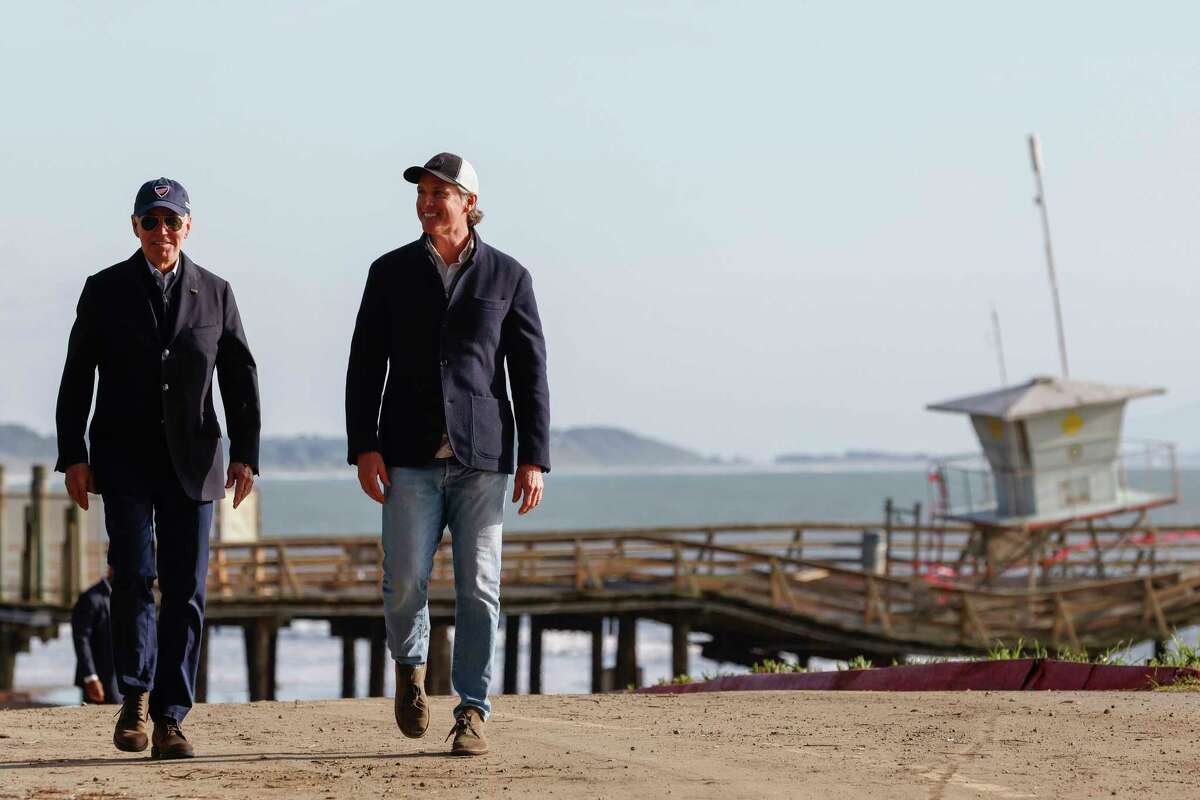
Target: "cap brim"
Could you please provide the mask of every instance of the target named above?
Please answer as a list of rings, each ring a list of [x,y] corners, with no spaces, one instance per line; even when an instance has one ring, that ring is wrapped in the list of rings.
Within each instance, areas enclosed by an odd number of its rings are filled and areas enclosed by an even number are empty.
[[[404,179],[409,183],[417,184],[424,175],[431,175],[441,180],[456,186],[466,192],[473,193],[470,189],[464,186],[453,178],[443,173],[420,166],[413,166],[406,169],[403,174]]]
[[[162,200],[156,200],[152,202],[135,208],[134,212],[134,216],[143,216],[145,213],[154,208],[165,208],[173,211],[182,216],[186,216],[190,215],[190,210],[174,203]]]

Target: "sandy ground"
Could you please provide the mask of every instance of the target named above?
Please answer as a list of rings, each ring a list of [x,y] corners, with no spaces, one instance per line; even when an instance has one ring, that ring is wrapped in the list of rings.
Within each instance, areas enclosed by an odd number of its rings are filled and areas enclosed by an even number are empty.
[[[1200,797],[1200,693],[885,693],[749,692],[674,696],[523,696],[498,698],[488,730],[493,752],[475,759],[449,758],[442,737],[451,725],[451,699],[434,697],[435,723],[424,740],[404,740],[393,725],[390,701],[365,700],[197,706],[184,725],[199,754],[194,760],[162,762],[112,749],[112,708],[59,708],[0,711],[0,798],[280,798],[431,797],[500,798],[522,796],[566,798],[929,798]]]

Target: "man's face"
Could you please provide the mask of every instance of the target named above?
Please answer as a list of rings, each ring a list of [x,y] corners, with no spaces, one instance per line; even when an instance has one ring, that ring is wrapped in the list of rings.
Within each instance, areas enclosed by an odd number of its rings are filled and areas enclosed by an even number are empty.
[[[427,174],[421,177],[417,186],[417,196],[416,209],[424,232],[429,235],[447,235],[467,227],[467,214],[475,205],[475,196],[465,194],[455,185]]]
[[[153,265],[165,267],[176,262],[183,242],[190,232],[191,222],[190,215],[182,217],[169,209],[157,207],[151,209],[141,218],[134,216],[132,220],[133,231],[141,243],[141,248],[146,257]],[[141,220],[157,218],[157,225],[147,231]],[[167,222],[175,219],[182,219],[182,226],[177,230],[172,230]]]

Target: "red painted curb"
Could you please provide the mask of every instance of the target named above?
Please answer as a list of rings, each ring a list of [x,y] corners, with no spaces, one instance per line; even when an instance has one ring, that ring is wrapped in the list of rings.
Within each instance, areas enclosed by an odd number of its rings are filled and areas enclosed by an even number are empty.
[[[952,662],[873,669],[803,673],[753,674],[732,676],[701,683],[657,686],[640,689],[639,693],[668,694],[719,691],[792,690],[901,691],[1007,691],[1030,690],[1145,690],[1157,685],[1171,685],[1182,676],[1200,677],[1200,671],[1193,669],[1098,665],[1035,659],[998,661]]]

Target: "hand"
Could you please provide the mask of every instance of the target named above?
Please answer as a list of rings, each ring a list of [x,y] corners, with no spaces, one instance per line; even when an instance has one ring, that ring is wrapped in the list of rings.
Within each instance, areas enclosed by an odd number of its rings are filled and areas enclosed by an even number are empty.
[[[91,678],[84,681],[83,691],[86,698],[89,702],[99,704],[103,703],[105,699],[105,694],[103,686],[98,678]]]
[[[390,481],[382,455],[377,451],[370,451],[359,454],[357,460],[358,477],[362,490],[372,499],[381,504],[385,502],[384,490],[380,485],[381,480],[383,487],[390,488]]]
[[[224,488],[228,489],[236,487],[234,494],[233,507],[235,510],[250,492],[254,484],[254,477],[253,470],[246,464],[239,462],[231,462],[227,471],[227,481]]]
[[[544,485],[542,469],[539,465],[523,464],[518,467],[514,484],[513,503],[522,502],[518,513],[523,515],[535,508],[539,505],[542,498]]]
[[[82,509],[86,511],[89,507],[88,493],[96,493],[94,476],[88,463],[78,463],[68,467],[65,477],[65,485],[70,498]]]

